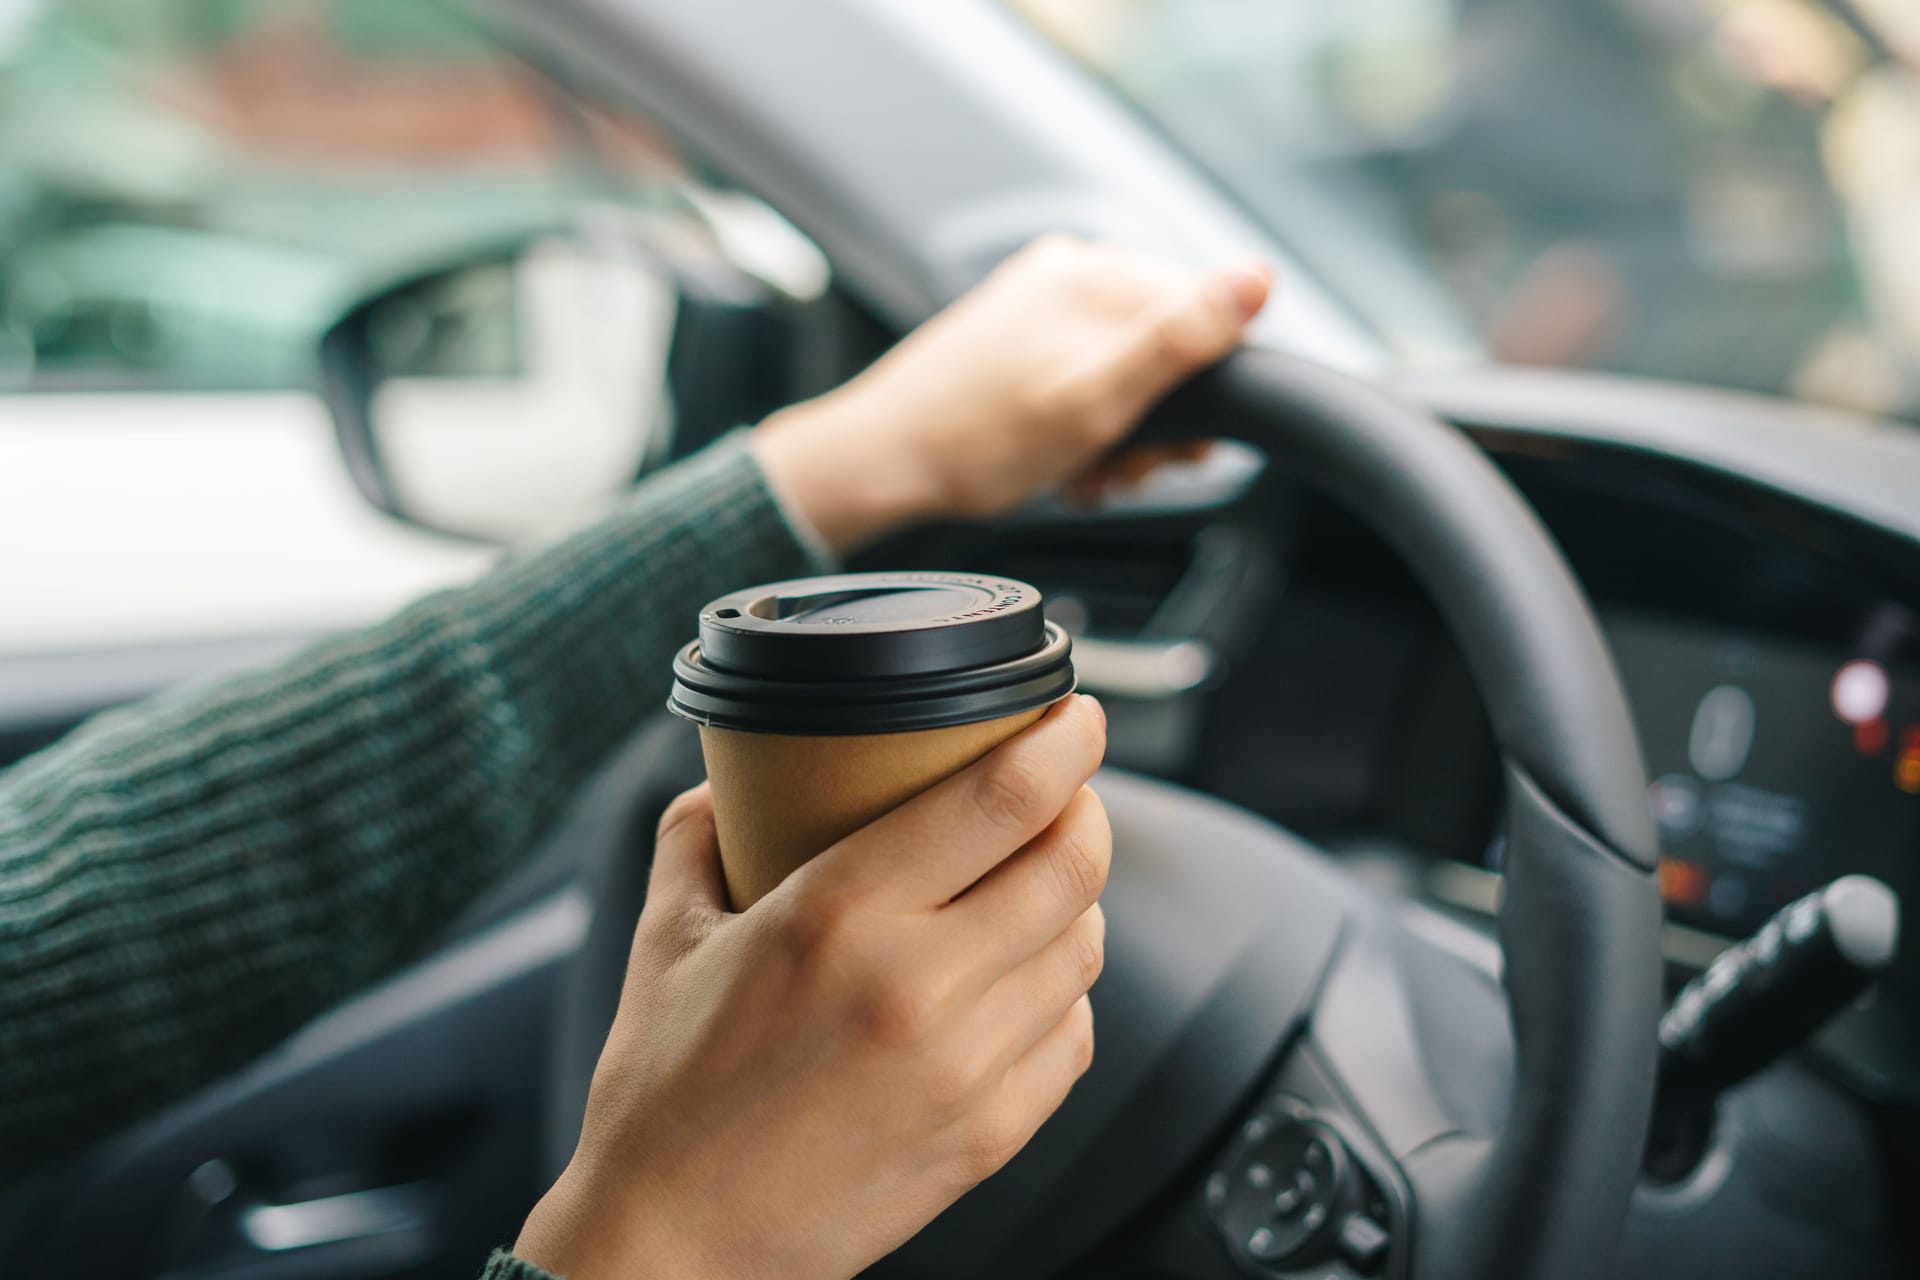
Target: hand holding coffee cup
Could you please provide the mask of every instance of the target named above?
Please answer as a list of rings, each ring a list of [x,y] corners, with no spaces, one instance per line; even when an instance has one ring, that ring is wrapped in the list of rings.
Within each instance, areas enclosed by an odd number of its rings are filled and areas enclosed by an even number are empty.
[[[707,718],[704,736],[720,794],[697,788],[669,810],[617,1020],[596,1074],[579,1152],[528,1220],[516,1252],[575,1280],[634,1273],[837,1280],[868,1267],[1017,1152],[1090,1063],[1093,1019],[1085,994],[1103,962],[1104,921],[1097,905],[1111,851],[1105,813],[1086,784],[1105,746],[1105,722],[1095,702],[1057,690],[995,717],[884,730],[778,734]],[[1052,237],[1016,254],[981,286],[841,388],[771,415],[753,435],[753,448],[772,489],[841,555],[919,521],[1004,512],[1067,480],[1084,490],[1133,479],[1159,457],[1111,453],[1159,396],[1232,349],[1269,291],[1264,269],[1176,272],[1105,246]],[[785,755],[837,780],[870,775],[825,739],[873,738],[879,763],[919,762],[871,805],[912,797],[838,839],[827,839],[847,818],[803,832],[794,821],[819,789],[753,765],[757,739],[786,741]],[[730,839],[748,912],[730,912],[720,826],[785,833],[783,843]],[[737,823],[725,813],[785,814],[789,821]]]
[[[1105,922],[1097,904],[1111,858],[1111,835],[1100,802],[1086,785],[1105,750],[1105,719],[1094,699],[1067,695],[985,756],[830,845],[744,913],[729,911],[712,792],[704,786],[679,798],[663,818],[652,877],[618,1014],[597,1071],[575,1159],[530,1217],[514,1251],[550,1271],[589,1280],[635,1273],[757,1280],[843,1280],[897,1247],[961,1194],[1014,1157],[1091,1063],[1094,1024],[1086,993],[1103,965]]]

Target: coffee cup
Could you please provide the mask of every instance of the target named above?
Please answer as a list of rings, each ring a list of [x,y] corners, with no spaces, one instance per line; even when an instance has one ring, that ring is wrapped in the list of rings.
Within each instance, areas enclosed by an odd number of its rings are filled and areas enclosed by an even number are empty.
[[[1043,617],[1040,592],[1016,580],[970,574],[921,572],[838,575],[773,583],[712,600],[700,613],[697,639],[676,655],[670,711],[699,724],[728,892],[735,909],[745,910],[815,855],[936,783],[958,772],[1030,724],[1074,688],[1070,638]]]

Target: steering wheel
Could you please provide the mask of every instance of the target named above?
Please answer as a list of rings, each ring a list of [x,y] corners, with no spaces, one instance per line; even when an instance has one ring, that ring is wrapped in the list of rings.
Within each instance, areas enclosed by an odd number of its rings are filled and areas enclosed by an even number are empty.
[[[1379,1275],[1427,1280],[1568,1280],[1607,1273],[1639,1168],[1654,1082],[1661,911],[1642,759],[1619,680],[1592,613],[1555,546],[1517,492],[1464,436],[1366,383],[1276,352],[1244,351],[1180,391],[1146,427],[1152,435],[1237,436],[1346,501],[1407,559],[1446,617],[1489,712],[1505,770],[1506,875],[1498,928],[1502,977],[1466,961],[1306,843],[1204,796],[1108,771],[1097,782],[1114,826],[1107,968],[1092,994],[1099,1040],[1093,1068],[1024,1152],[870,1273],[879,1276],[1015,1278],[1058,1274],[1090,1259],[1100,1275],[1303,1276]],[[641,856],[601,880],[589,939],[562,1007],[550,1138],[559,1161],[571,1151],[594,1059],[610,1021],[646,875]]]

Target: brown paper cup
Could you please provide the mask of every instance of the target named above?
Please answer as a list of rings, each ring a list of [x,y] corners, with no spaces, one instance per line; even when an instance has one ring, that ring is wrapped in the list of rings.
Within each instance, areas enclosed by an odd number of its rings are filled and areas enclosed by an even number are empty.
[[[809,736],[755,733],[702,725],[700,735],[712,792],[727,888],[735,910],[746,910],[812,857],[942,780],[953,775],[1040,718],[1047,709],[1044,705],[1001,718],[938,729],[870,735]]]
[[[1075,687],[1069,635],[1045,619],[1040,591],[1021,581],[975,574],[920,571],[837,575],[767,584],[720,596],[701,610],[697,637],[676,655],[669,710],[700,725],[728,891],[735,909],[747,910],[811,857],[970,764],[1039,717]]]

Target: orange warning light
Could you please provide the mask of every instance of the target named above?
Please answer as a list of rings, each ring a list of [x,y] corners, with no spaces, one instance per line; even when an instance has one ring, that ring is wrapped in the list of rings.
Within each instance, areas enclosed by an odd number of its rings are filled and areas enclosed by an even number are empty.
[[[1909,726],[1903,729],[1900,740],[1900,748],[1894,765],[1894,780],[1901,791],[1911,794],[1920,794],[1920,726]]]
[[[1658,866],[1658,880],[1663,899],[1677,906],[1696,907],[1705,901],[1711,884],[1711,878],[1705,869],[1697,864],[1671,857],[1661,857]]]

